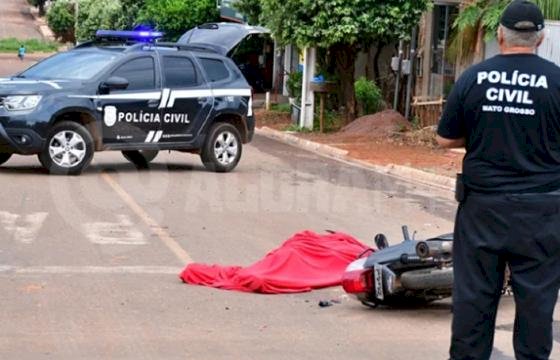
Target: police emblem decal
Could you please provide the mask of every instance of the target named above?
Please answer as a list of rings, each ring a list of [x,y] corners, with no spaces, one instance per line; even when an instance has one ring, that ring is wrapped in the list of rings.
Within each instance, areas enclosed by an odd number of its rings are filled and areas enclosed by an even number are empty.
[[[113,106],[106,106],[104,109],[104,122],[107,127],[111,127],[114,126],[117,120],[117,108]]]

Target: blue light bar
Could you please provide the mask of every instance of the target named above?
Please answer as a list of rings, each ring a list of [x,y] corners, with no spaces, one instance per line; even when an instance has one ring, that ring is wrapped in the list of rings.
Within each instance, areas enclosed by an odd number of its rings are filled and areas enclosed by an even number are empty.
[[[119,31],[111,30],[98,30],[96,33],[96,38],[101,39],[113,39],[124,40],[145,41],[149,42],[163,37],[164,34],[162,32],[150,31],[131,31],[117,30]]]

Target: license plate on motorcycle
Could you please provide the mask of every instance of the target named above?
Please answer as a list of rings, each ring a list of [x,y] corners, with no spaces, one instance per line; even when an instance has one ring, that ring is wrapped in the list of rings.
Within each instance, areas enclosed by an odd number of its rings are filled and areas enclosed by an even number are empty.
[[[375,265],[374,268],[374,279],[375,297],[379,300],[384,300],[383,279],[383,267],[380,265]]]

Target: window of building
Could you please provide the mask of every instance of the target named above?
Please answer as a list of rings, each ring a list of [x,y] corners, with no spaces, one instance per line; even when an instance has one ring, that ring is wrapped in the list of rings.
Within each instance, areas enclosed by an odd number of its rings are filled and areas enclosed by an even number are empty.
[[[456,5],[434,5],[433,10],[433,33],[432,46],[431,67],[430,96],[441,96],[446,97],[454,83],[455,77],[455,65],[447,60],[446,53],[450,44],[450,40],[453,28],[453,24],[459,12],[459,7]]]

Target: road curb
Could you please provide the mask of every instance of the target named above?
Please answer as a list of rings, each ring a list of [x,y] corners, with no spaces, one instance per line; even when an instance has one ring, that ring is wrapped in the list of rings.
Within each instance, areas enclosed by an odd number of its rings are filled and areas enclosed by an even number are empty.
[[[455,187],[455,179],[451,177],[442,175],[435,174],[414,168],[405,166],[392,164],[384,166],[370,163],[366,161],[353,158],[348,155],[349,151],[303,139],[291,134],[266,127],[256,128],[256,134],[280,141],[290,145],[353,165],[380,173],[385,174],[414,183],[419,183],[444,190],[454,191]]]
[[[54,34],[44,19],[38,16],[38,10],[33,7],[29,6],[25,11],[25,13],[30,15],[33,19],[35,23],[37,29],[39,33],[40,33],[44,40],[49,40],[53,41],[55,40],[55,36]]]
[[[327,145],[318,143],[303,139],[291,134],[266,127],[256,129],[257,134],[272,138],[303,149],[331,157],[340,159],[344,159],[348,156],[348,151]]]

